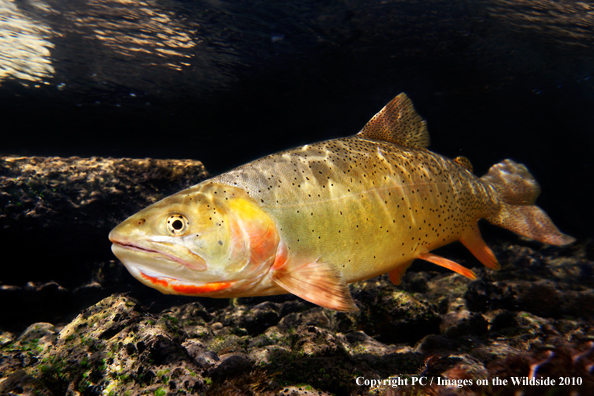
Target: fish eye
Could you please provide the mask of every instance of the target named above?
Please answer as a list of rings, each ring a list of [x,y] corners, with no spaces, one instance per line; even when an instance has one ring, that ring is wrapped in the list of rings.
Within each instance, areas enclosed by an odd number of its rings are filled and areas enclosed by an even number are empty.
[[[188,224],[188,220],[184,215],[180,214],[171,214],[167,219],[167,229],[171,234],[176,235],[182,234],[187,228]]]

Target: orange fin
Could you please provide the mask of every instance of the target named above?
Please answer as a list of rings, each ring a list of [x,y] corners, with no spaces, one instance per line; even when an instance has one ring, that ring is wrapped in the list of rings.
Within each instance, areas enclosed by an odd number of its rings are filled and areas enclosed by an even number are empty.
[[[404,275],[406,271],[411,265],[413,261],[412,260],[399,266],[393,270],[389,272],[389,278],[392,283],[396,285],[400,284]]]
[[[276,283],[289,292],[320,306],[339,311],[355,311],[358,309],[350,294],[348,287],[341,275],[329,264],[316,261],[302,264],[295,264],[290,262],[272,271],[272,278]]]
[[[499,270],[500,266],[493,252],[486,244],[482,238],[477,224],[463,234],[462,238],[460,240],[463,245],[483,264],[487,267],[494,270]]]
[[[422,253],[417,257],[419,258],[451,270],[464,276],[472,280],[476,280],[476,274],[471,270],[466,268],[455,262],[428,252],[426,253]]]

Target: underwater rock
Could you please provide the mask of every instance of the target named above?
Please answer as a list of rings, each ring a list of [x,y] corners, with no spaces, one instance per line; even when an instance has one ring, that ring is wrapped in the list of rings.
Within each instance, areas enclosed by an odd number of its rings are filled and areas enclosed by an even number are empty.
[[[19,266],[12,266],[2,279],[6,282],[19,281],[49,280],[47,276],[61,284],[59,272],[65,271],[69,277],[91,257],[96,261],[111,259],[107,235],[114,225],[137,210],[166,196],[205,179],[208,175],[201,162],[193,160],[174,160],[59,157],[0,157],[0,236],[6,244],[27,253],[27,266],[19,270]],[[61,259],[60,266],[54,264]],[[37,249],[25,248],[33,246]]]
[[[351,331],[357,330],[362,326],[365,332],[383,342],[388,343],[413,342],[428,334],[439,332],[439,324],[441,320],[438,314],[436,305],[426,300],[421,293],[413,294],[400,290],[388,281],[384,278],[374,278],[366,281],[358,282],[352,285],[352,294],[355,300],[362,302],[365,307],[377,307],[373,310],[363,309],[359,313],[337,314],[336,316],[351,318]],[[346,331],[345,325],[342,330]]]
[[[104,274],[115,275],[107,262],[113,258],[107,236],[111,228],[127,216],[167,195],[204,180],[208,175],[201,162],[192,160],[173,160],[58,157],[0,157],[0,240],[19,255],[12,255],[4,268],[0,288],[0,296],[19,300],[29,309],[40,314],[35,320],[45,321],[72,306],[72,290],[85,284],[94,277],[108,283],[115,281]],[[76,295],[89,294],[91,285],[85,289],[78,289]],[[23,315],[22,306],[13,312],[18,318]],[[9,312],[0,322],[14,318]],[[52,300],[52,305],[44,303]]]
[[[48,343],[53,343],[56,338],[56,330],[54,325],[50,323],[34,323],[28,327],[18,338],[18,342],[23,343],[32,341],[37,339],[37,342]]]
[[[477,313],[472,313],[468,311],[461,311],[459,312],[451,312],[445,315],[441,324],[440,327],[441,332],[451,337],[454,337],[467,334],[481,334],[487,331],[488,323],[483,317],[483,316]]]
[[[41,224],[44,228],[61,229],[69,226],[72,232],[79,232],[80,224],[88,225],[89,221],[100,227],[111,226],[116,219],[103,216],[108,213],[111,217],[121,215],[122,211],[150,203],[190,183],[201,181],[208,175],[200,161],[190,160],[122,159],[93,157],[89,158],[69,157],[0,157],[0,172],[3,228],[31,231]]]
[[[54,395],[45,385],[42,381],[28,375],[22,370],[15,372],[11,375],[0,382],[0,394],[5,395],[27,395],[50,396]]]

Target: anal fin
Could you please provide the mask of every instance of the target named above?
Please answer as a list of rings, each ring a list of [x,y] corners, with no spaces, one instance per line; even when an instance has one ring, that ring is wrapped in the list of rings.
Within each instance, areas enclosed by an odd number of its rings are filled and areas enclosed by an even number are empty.
[[[466,268],[455,262],[434,254],[428,252],[419,254],[418,258],[424,260],[451,270],[468,278],[474,280],[476,279],[476,274],[471,270]]]
[[[478,226],[476,224],[465,232],[460,240],[460,241],[482,264],[491,269],[499,270],[500,266],[493,252],[486,244],[482,238]]]
[[[400,284],[404,275],[406,271],[411,265],[414,260],[412,260],[399,266],[393,270],[389,272],[389,278],[392,283],[396,285]]]
[[[290,259],[287,263],[272,271],[272,279],[280,286],[289,292],[320,306],[339,311],[355,311],[358,309],[350,294],[347,284],[339,273],[329,264],[316,261],[299,264],[292,263]]]

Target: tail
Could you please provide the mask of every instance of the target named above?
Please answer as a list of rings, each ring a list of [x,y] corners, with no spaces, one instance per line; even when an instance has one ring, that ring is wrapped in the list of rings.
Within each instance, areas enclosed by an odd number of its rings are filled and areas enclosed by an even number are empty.
[[[574,242],[575,238],[561,233],[544,211],[534,204],[537,197],[540,193],[540,187],[534,178],[525,166],[508,159],[491,167],[488,173],[481,178],[482,181],[491,186],[499,193],[502,201],[499,212],[485,218],[489,222],[521,235],[544,243],[561,246]]]

